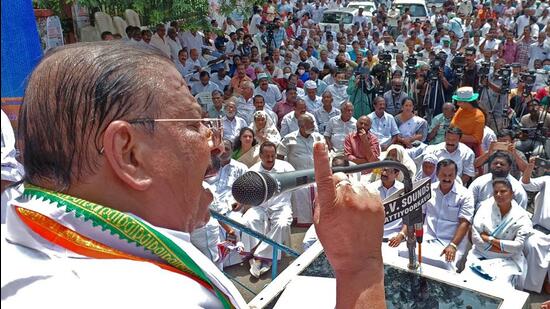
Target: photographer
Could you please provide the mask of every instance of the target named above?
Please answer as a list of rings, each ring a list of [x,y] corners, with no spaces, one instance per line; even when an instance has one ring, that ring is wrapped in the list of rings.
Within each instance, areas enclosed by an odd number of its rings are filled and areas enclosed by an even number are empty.
[[[543,157],[550,158],[550,140],[549,136],[550,120],[550,116],[548,113],[548,106],[542,109],[537,100],[532,100],[528,103],[527,107],[529,114],[524,115],[520,120],[521,128],[520,140],[516,144],[517,149],[527,154],[543,156]]]
[[[398,114],[401,110],[401,103],[404,99],[408,97],[407,93],[403,89],[402,80],[397,78],[393,78],[391,82],[391,90],[385,92],[383,96],[387,104],[386,111],[390,114],[394,116]]]
[[[347,94],[349,95],[349,99],[352,103],[354,107],[354,118],[359,119],[360,116],[370,114],[373,110],[372,101],[373,97],[376,92],[377,85],[379,84],[378,80],[372,76],[370,76],[367,68],[358,68],[353,76],[350,78],[347,90]]]
[[[461,82],[461,86],[468,86],[473,88],[475,92],[479,92],[478,86],[479,88],[479,67],[476,62],[476,51],[475,47],[467,47],[465,50],[465,59],[466,65],[464,69],[464,75]]]
[[[522,174],[526,169],[528,165],[527,160],[524,154],[520,151],[516,149],[514,141],[514,132],[510,130],[504,129],[497,134],[497,141],[491,142],[488,152],[485,152],[474,160],[474,165],[476,169],[483,166],[488,160],[493,153],[499,150],[501,151],[505,151],[511,154],[514,163],[512,166],[510,173],[512,176],[519,180]]]
[[[489,74],[486,78],[481,79],[480,83],[483,87],[480,91],[480,97],[479,101],[480,105],[487,113],[488,120],[487,125],[496,132],[500,130],[509,127],[508,120],[508,102],[507,98],[509,90],[515,85],[511,85],[511,68],[507,65],[505,63],[504,59],[498,59],[494,64],[493,72]]]
[[[450,67],[445,65],[447,55],[441,50],[430,64],[430,69],[428,72],[428,77],[431,88],[427,95],[430,102],[426,102],[430,111],[432,116],[439,115],[442,111],[442,107],[445,102],[450,101],[452,94],[454,91],[454,75]],[[436,81],[440,85],[436,88]]]

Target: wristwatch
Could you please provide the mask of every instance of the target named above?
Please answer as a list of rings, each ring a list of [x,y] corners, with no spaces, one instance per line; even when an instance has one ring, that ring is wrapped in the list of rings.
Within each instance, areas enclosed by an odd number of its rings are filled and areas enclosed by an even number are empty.
[[[449,245],[449,246],[453,247],[456,251],[457,250],[457,246],[452,242],[450,242]]]
[[[493,236],[489,236],[488,239],[488,243],[491,244],[492,244],[492,242],[495,238]]]

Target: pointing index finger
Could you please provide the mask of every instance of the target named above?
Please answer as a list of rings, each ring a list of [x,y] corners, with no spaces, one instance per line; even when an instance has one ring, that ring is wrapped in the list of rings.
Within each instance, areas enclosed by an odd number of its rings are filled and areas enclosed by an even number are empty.
[[[326,144],[322,142],[316,142],[314,145],[314,167],[315,179],[317,184],[318,190],[319,203],[321,207],[328,205],[332,205],[334,203],[336,195],[335,185],[332,178],[332,171],[330,165],[328,151]]]

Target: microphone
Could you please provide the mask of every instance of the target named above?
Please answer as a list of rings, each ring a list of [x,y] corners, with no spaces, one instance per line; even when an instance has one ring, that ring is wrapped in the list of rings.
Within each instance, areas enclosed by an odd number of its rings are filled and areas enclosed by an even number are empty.
[[[303,170],[281,173],[269,173],[253,171],[249,171],[236,179],[232,186],[232,194],[236,201],[242,204],[256,206],[260,205],[274,197],[286,192],[300,188],[314,182],[314,169]],[[346,173],[356,173],[364,170],[382,167],[388,167],[400,170],[404,176],[404,181],[405,191],[408,192],[412,190],[412,181],[408,169],[402,164],[396,161],[378,161],[380,162],[367,163],[344,167],[332,167],[333,173],[341,172]]]

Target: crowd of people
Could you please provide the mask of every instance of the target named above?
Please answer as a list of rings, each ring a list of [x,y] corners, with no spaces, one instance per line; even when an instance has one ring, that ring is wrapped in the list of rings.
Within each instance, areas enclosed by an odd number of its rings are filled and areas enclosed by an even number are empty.
[[[207,206],[280,243],[289,244],[291,225],[310,227],[303,242],[306,249],[319,237],[334,268],[339,270],[336,236],[351,237],[363,224],[334,233],[341,225],[321,226],[314,218],[317,205],[335,190],[332,181],[320,182],[280,195],[259,206],[243,205],[235,201],[230,190],[234,181],[248,171],[284,172],[314,168],[318,174],[321,162],[341,166],[389,160],[404,164],[413,180],[431,178],[432,198],[422,207],[425,231],[423,261],[478,281],[494,280],[507,287],[550,293],[549,273],[550,251],[550,180],[548,162],[550,158],[550,110],[548,76],[550,69],[550,8],[545,1],[446,1],[440,9],[432,5],[427,20],[416,19],[409,13],[381,0],[367,17],[361,8],[351,27],[319,28],[324,9],[344,7],[342,1],[272,1],[254,8],[249,19],[236,14],[226,18],[213,12],[210,31],[181,31],[178,22],[157,25],[154,32],[130,26],[126,30],[130,43],[107,43],[70,48],[48,55],[33,75],[25,97],[21,130],[27,201],[23,204],[7,205],[13,196],[21,194],[23,186],[6,186],[23,178],[23,170],[16,160],[13,136],[4,144],[5,127],[2,120],[2,212],[21,230],[21,222],[37,221],[38,204],[48,201],[78,214],[75,219],[60,219],[66,213],[52,206],[47,215],[64,224],[76,224],[83,206],[67,197],[33,186],[39,186],[116,207],[128,222],[142,218],[153,227],[190,232],[185,244],[175,242],[187,252],[191,243],[219,268],[248,261],[251,275],[258,278],[272,267],[272,247],[213,218],[205,220]],[[370,191],[384,199],[403,188],[403,172],[385,167],[348,176],[333,176],[343,184],[335,186],[338,194],[352,194],[344,188],[352,181],[366,188],[353,197],[371,200]],[[51,66],[61,57],[77,64],[89,57],[105,56],[98,69],[90,64],[89,81],[93,86],[82,87],[54,102],[41,90],[44,74],[52,75],[51,87],[66,87],[72,82],[61,77],[67,72]],[[383,254],[406,255],[407,226],[400,219],[379,227]],[[100,235],[110,246],[141,259],[162,260],[148,252],[119,244],[109,235]],[[223,280],[214,283],[194,273],[214,289],[239,304],[234,287]],[[28,231],[22,236],[11,230],[9,241],[33,248],[52,246],[31,239]],[[53,113],[59,127],[34,127],[29,121]],[[119,73],[122,65],[136,71],[140,78],[124,83],[131,76]],[[208,164],[204,140],[217,152]],[[92,227],[79,230],[84,238],[98,236]],[[174,182],[189,184],[189,190],[184,197]],[[82,124],[67,120],[62,111],[75,114]],[[159,199],[181,210],[175,212],[153,201]],[[151,134],[163,134],[162,140],[144,141]],[[189,141],[183,148],[172,140],[181,137]],[[132,107],[130,96],[140,97],[141,105]],[[82,216],[98,225],[93,216],[82,209]],[[199,266],[211,274],[217,272],[204,262]],[[179,130],[175,121],[194,123],[194,129],[182,124]],[[158,158],[150,151],[170,149]],[[191,121],[198,118],[210,129],[206,135],[202,124]],[[110,33],[102,33],[102,40],[116,39]],[[114,181],[102,182],[96,171]],[[54,243],[78,254],[89,256],[75,249]],[[123,207],[146,201],[141,208]],[[160,130],[164,125],[174,126],[168,133]],[[141,247],[143,240],[127,238]],[[116,213],[106,228],[119,220]],[[31,230],[47,233],[30,223]],[[349,222],[360,224],[348,213]],[[526,192],[538,192],[534,200]],[[201,204],[201,212],[189,206]],[[527,212],[531,200],[534,211]],[[339,299],[347,299],[355,289]]]

